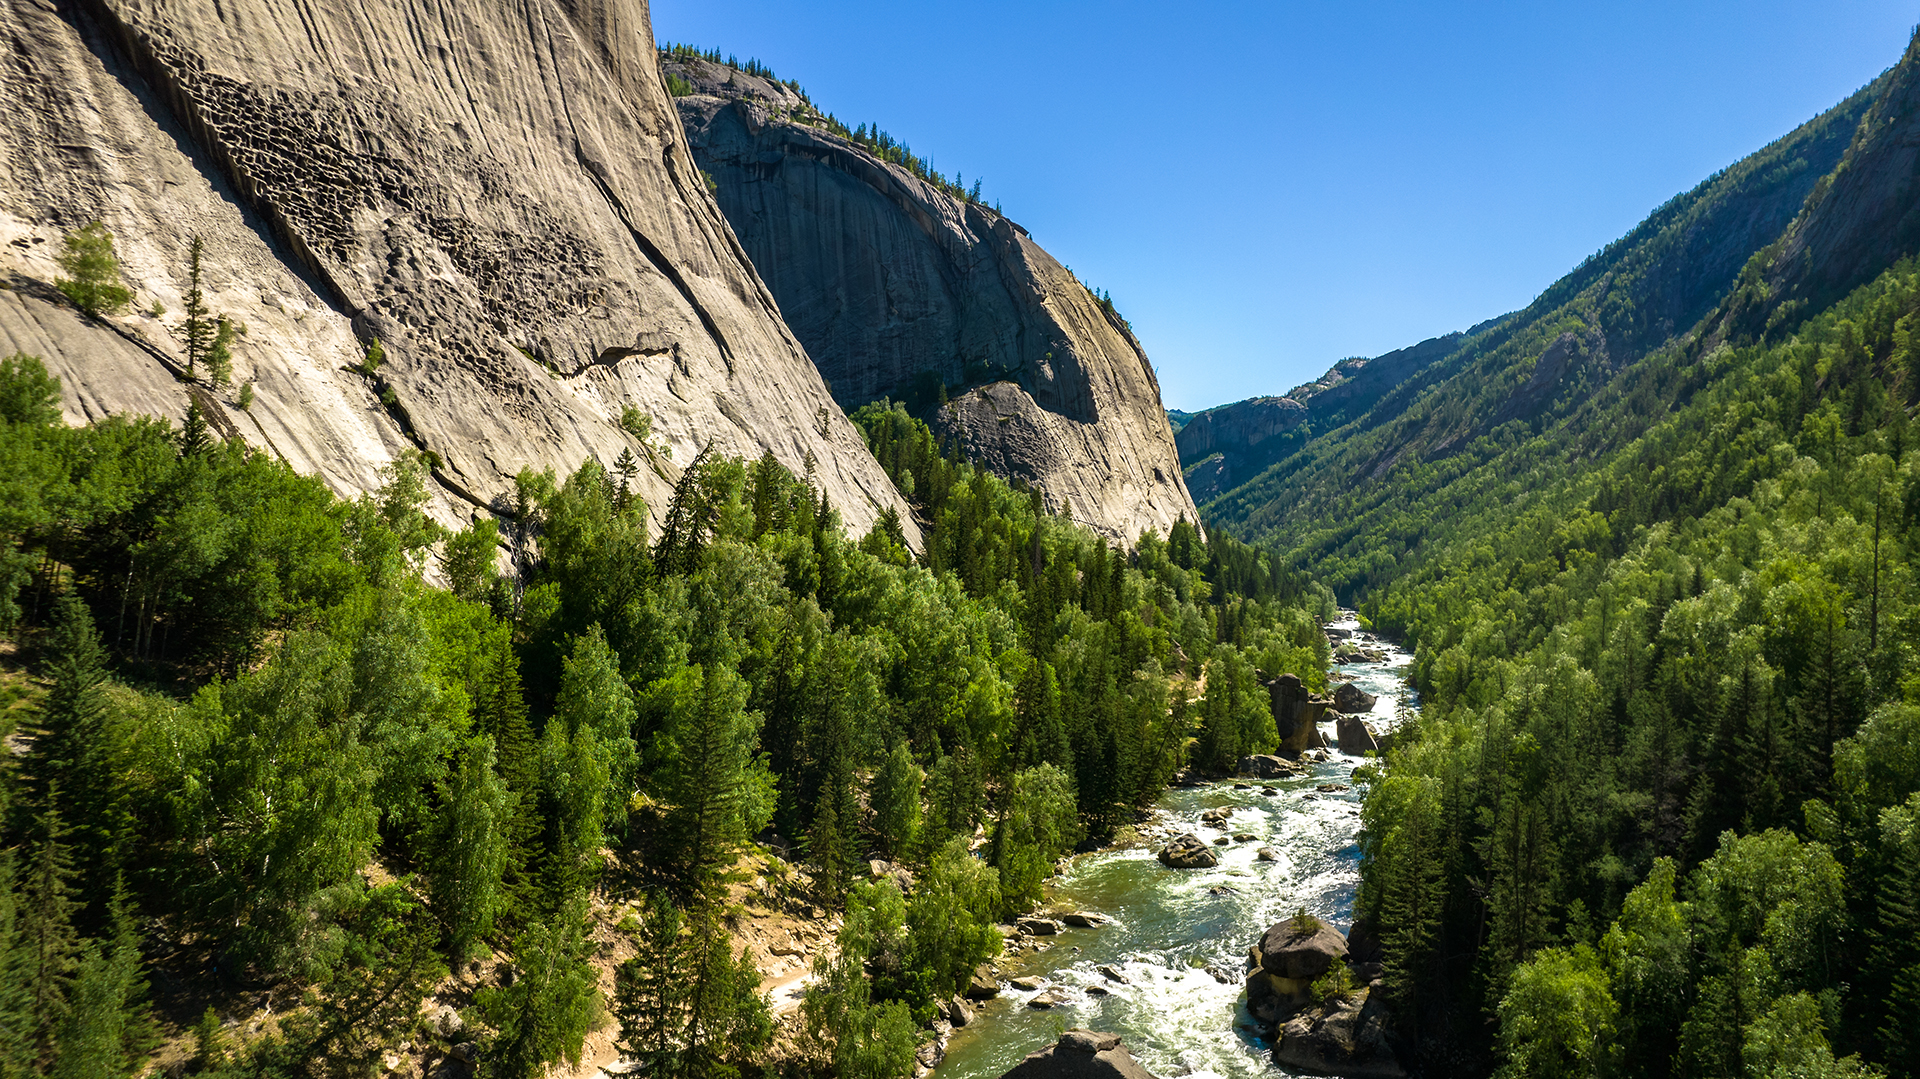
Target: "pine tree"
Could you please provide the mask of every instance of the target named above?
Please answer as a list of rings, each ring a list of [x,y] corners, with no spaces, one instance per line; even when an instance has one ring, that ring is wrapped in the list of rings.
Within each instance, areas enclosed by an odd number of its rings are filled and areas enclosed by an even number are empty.
[[[111,233],[97,220],[65,236],[62,251],[55,259],[68,276],[56,280],[56,287],[87,315],[95,317],[119,312],[131,301],[131,293],[120,282],[120,269]]]
[[[55,1079],[124,1079],[139,1072],[158,1035],[145,1006],[145,981],[139,942],[124,888],[115,889],[110,919],[113,928],[110,938],[89,941],[83,946],[71,992],[71,1009],[58,1035],[58,1056],[49,1075]]]
[[[197,378],[197,367],[207,356],[218,332],[207,306],[202,286],[204,245],[202,238],[196,235],[191,238],[189,253],[189,286],[184,298],[185,320],[180,330],[187,377]]]
[[[189,403],[184,422],[178,438],[179,452],[182,457],[193,457],[207,452],[213,444],[210,428],[197,398],[189,395]]]
[[[103,691],[105,653],[87,606],[71,591],[56,601],[52,628],[45,643],[47,659],[46,670],[53,683],[40,711],[41,732],[26,759],[26,770],[44,805],[55,806],[69,831],[67,841],[82,869],[79,891],[83,900],[105,905],[116,870],[114,864],[119,835],[123,828],[114,760],[116,745],[107,723],[107,706]]]
[[[23,1035],[26,1059],[42,1070],[53,1064],[58,1050],[58,1034],[71,1012],[70,993],[81,949],[73,924],[76,904],[71,895],[72,867],[65,826],[56,809],[48,808],[40,814],[34,826],[39,838],[27,871],[18,921],[19,961],[15,967],[27,988]],[[48,791],[49,807],[59,803],[58,789]]]

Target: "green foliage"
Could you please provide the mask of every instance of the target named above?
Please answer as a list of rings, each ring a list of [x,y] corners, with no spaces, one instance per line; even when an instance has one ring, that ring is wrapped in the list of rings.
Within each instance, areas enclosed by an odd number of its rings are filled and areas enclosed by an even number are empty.
[[[1052,764],[1043,764],[1015,774],[991,841],[989,861],[999,871],[1001,910],[1009,916],[1029,910],[1040,900],[1042,881],[1052,874],[1055,861],[1071,849],[1081,836],[1072,808],[1075,800],[1071,777]]]
[[[834,1072],[849,1079],[901,1079],[912,1074],[919,1037],[909,1004],[899,999],[875,999],[883,977],[897,978],[898,954],[904,910],[892,882],[857,884],[848,898],[846,915],[834,952],[822,951],[814,961],[814,980],[807,987],[801,1011],[812,1042],[827,1047]],[[865,971],[871,962],[878,965],[879,973],[871,980]]]
[[[185,318],[178,331],[181,339],[187,377],[196,378],[198,366],[207,359],[219,332],[218,326],[205,301],[203,286],[204,241],[196,233],[190,240],[188,259],[188,287],[183,300]]]
[[[487,1074],[498,1079],[529,1079],[544,1074],[547,1062],[578,1063],[598,998],[596,973],[590,964],[591,943],[586,937],[586,906],[583,897],[566,902],[552,917],[527,929],[514,941],[514,976],[511,986],[486,988],[476,996],[476,1007],[497,1032],[487,1048]]]
[[[1507,1063],[1498,1073],[1501,1077],[1585,1077],[1606,1074],[1617,1011],[1599,956],[1588,946],[1578,945],[1571,949],[1546,948],[1514,972],[1507,992],[1498,1005]]]
[[[286,987],[278,1031],[223,1046],[217,1018],[205,1031],[208,1075],[355,1075],[416,1035],[424,994],[448,969],[491,951],[516,974],[475,1000],[488,1069],[525,1076],[574,1053],[597,1016],[586,901],[652,889],[636,962],[621,977],[623,1037],[690,1075],[753,1071],[772,1035],[756,972],[729,944],[722,898],[752,840],[770,829],[803,843],[820,903],[851,903],[848,959],[830,961],[807,1014],[843,1075],[909,1072],[919,1025],[1000,945],[993,918],[1037,901],[1041,881],[1084,834],[1128,822],[1184,765],[1195,727],[1186,689],[1226,629],[1244,655],[1312,662],[1314,592],[1261,552],[1177,529],[1177,547],[1149,534],[1131,553],[1046,513],[1037,499],[937,448],[925,426],[890,408],[867,414],[875,452],[909,485],[928,556],[914,555],[905,514],[854,543],[811,476],[705,452],[685,469],[656,537],[633,487],[639,462],[518,477],[514,515],[448,534],[427,515],[429,459],[402,454],[368,495],[344,502],[272,459],[214,437],[195,397],[188,428],[121,417],[74,429],[59,423],[57,384],[36,360],[0,360],[0,569],[8,614],[50,691],[16,734],[28,747],[0,794],[26,803],[0,815],[0,1060],[142,1068],[149,1048],[132,918],[205,947],[226,976]],[[889,885],[854,885],[873,854],[909,864],[918,882],[910,902]],[[995,838],[986,860],[967,849],[981,824]],[[424,580],[436,549],[448,591]]]
[[[118,313],[131,302],[132,294],[121,282],[120,269],[111,234],[99,220],[66,235],[56,261],[67,276],[57,279],[56,285],[80,310],[93,317]]]

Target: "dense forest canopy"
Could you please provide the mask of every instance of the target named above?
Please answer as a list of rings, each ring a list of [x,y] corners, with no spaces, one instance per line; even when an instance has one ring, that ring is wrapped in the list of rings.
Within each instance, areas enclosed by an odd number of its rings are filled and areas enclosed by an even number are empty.
[[[190,1067],[216,1076],[356,1075],[400,1045],[458,1047],[423,1028],[422,1001],[451,999],[486,1074],[525,1077],[579,1053],[587,1029],[617,1020],[623,1053],[660,1075],[787,1074],[906,1075],[922,1025],[1000,944],[991,923],[1032,908],[1057,859],[1083,839],[1123,829],[1185,767],[1220,768],[1274,746],[1265,693],[1242,692],[1259,668],[1324,683],[1329,596],[1264,553],[1185,524],[1125,551],[1045,512],[1038,498],[962,461],[897,406],[871,404],[855,417],[919,517],[928,550],[916,558],[891,515],[854,543],[814,484],[774,463],[701,455],[686,466],[657,535],[632,487],[638,458],[519,477],[516,514],[449,534],[425,516],[425,462],[400,458],[377,492],[346,502],[266,454],[214,437],[194,405],[183,423],[118,416],[81,428],[59,423],[59,386],[31,356],[0,359],[0,622],[8,634],[9,754],[0,775],[6,845],[0,853],[0,1058],[8,1075],[130,1075],[191,1026]],[[748,876],[845,914],[836,956],[821,960],[803,1012],[809,1037],[776,1054],[759,974],[729,938],[729,889]],[[279,1020],[236,1035],[216,1012],[234,989],[270,990]],[[918,876],[910,894],[868,876],[866,858],[887,858]],[[593,964],[615,937],[633,954],[609,976]]]
[[[1205,507],[1208,523],[1271,538],[1287,557],[1413,647],[1421,710],[1367,777],[1357,918],[1380,936],[1404,1058],[1423,1075],[1737,1076],[1920,1075],[1920,683],[1913,677],[1920,623],[1913,571],[1920,484],[1912,411],[1920,401],[1920,273],[1912,254],[1855,269],[1837,293],[1824,261],[1878,248],[1844,229],[1877,229],[1860,205],[1829,197],[1843,186],[1910,200],[1910,162],[1894,155],[1917,83],[1913,48],[1900,66],[1841,106],[1657,211],[1645,226],[1335,430],[1303,433],[1263,476]],[[1829,289],[1787,291],[1798,274]]]

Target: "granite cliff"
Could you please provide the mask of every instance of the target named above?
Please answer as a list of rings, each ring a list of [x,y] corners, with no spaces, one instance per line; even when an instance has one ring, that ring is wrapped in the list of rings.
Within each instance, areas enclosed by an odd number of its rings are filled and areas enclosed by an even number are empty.
[[[396,453],[418,447],[435,461],[436,513],[449,523],[505,504],[521,468],[571,470],[591,456],[609,465],[629,447],[645,462],[639,481],[657,519],[680,467],[710,442],[729,455],[772,455],[797,472],[809,468],[852,528],[863,529],[888,505],[906,508],[831,396],[706,190],[659,74],[645,0],[352,0],[320,5],[289,0],[0,0],[0,30],[11,50],[0,80],[0,270],[0,350],[38,353],[63,381],[70,420],[124,409],[179,417],[185,407],[176,334],[190,236],[204,239],[208,305],[246,328],[236,348],[235,379],[255,386],[250,410],[209,385],[194,388],[217,424],[349,493],[370,488]],[[97,218],[115,233],[136,311],[98,323],[82,321],[50,288],[61,235]],[[646,443],[619,423],[628,410],[651,421]],[[370,373],[362,362],[377,339],[385,362]]]
[[[850,408],[884,396],[910,402],[940,434],[956,438],[970,456],[1004,476],[1033,483],[1053,508],[1119,541],[1198,515],[1184,485],[1153,369],[1125,322],[1006,216],[835,134],[791,84],[698,58],[675,55],[663,65],[684,95],[676,99],[695,160],[716,181],[719,204],[795,333],[843,406]]]

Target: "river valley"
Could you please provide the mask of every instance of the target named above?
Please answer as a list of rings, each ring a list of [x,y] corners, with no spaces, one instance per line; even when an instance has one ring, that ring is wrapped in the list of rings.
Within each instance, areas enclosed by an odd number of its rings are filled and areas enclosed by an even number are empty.
[[[1144,845],[1076,855],[1050,888],[1048,910],[1096,912],[1113,920],[1099,928],[1067,928],[1037,952],[1010,953],[996,961],[1002,994],[980,1007],[973,1023],[955,1032],[937,1079],[996,1079],[1030,1052],[1050,1044],[1067,1028],[1082,1027],[1119,1033],[1139,1061],[1155,1075],[1238,1079],[1287,1075],[1271,1061],[1269,1043],[1255,1035],[1242,992],[1246,952],[1268,926],[1302,907],[1345,931],[1350,927],[1358,869],[1359,792],[1352,789],[1352,772],[1363,760],[1337,751],[1331,718],[1322,725],[1327,761],[1311,763],[1309,776],[1280,780],[1230,780],[1171,790],[1160,799],[1152,819],[1139,827]],[[1337,665],[1333,672],[1379,698],[1367,721],[1383,733],[1394,727],[1398,701],[1409,693],[1401,678],[1413,657],[1367,635],[1366,646],[1386,653],[1384,661]],[[1225,834],[1254,837],[1214,849],[1221,859],[1212,869],[1176,870],[1162,867],[1155,854],[1168,838],[1189,832],[1210,840],[1220,834],[1199,821],[1204,810],[1232,807]],[[1068,1002],[1050,1009],[1029,1008],[1029,1000],[1050,989],[1061,990]],[[1329,627],[1361,635],[1350,612]],[[1026,991],[1008,985],[1010,978],[1035,979],[1040,988]],[[1276,860],[1258,861],[1256,851],[1271,846]],[[1117,982],[1098,971],[1106,965],[1126,980]]]

